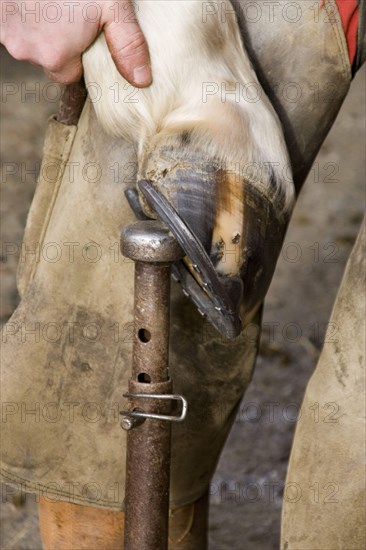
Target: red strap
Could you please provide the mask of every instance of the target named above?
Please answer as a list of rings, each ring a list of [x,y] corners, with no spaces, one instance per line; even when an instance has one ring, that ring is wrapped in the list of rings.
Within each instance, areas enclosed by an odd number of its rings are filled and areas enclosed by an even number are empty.
[[[357,36],[358,22],[359,12],[357,0],[335,0],[337,5],[347,42],[348,49],[351,66],[354,60],[356,54],[357,44]]]

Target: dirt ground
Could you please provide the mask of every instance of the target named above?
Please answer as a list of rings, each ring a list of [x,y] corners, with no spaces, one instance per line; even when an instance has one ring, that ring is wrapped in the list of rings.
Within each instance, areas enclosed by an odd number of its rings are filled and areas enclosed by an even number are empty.
[[[297,414],[307,382],[315,367],[333,303],[346,261],[362,220],[364,205],[365,163],[365,67],[356,78],[339,116],[316,161],[296,207],[276,273],[266,302],[261,349],[253,381],[243,401],[211,485],[210,550],[270,550],[279,548],[280,517],[285,476]],[[14,62],[2,49],[1,54],[2,83],[1,126],[2,170],[1,235],[3,243],[21,243],[27,212],[35,189],[36,173],[39,165],[46,120],[57,109],[56,92],[54,85],[47,87],[47,80],[38,69],[30,65]],[[2,503],[1,550],[35,550],[41,548],[34,497],[29,497],[23,502]],[[1,321],[6,322],[18,302],[15,280],[16,254],[1,258]]]

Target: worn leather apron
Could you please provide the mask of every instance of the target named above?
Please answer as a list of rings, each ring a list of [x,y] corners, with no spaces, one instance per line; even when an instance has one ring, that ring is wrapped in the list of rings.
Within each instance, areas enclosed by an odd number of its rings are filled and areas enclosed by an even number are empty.
[[[365,220],[348,261],[328,327],[339,326],[339,337],[333,338],[328,334],[316,369],[308,385],[298,420],[284,491],[281,550],[337,549],[357,550],[365,547],[365,516],[364,512],[365,490],[365,391],[366,306],[365,285],[366,230]]]

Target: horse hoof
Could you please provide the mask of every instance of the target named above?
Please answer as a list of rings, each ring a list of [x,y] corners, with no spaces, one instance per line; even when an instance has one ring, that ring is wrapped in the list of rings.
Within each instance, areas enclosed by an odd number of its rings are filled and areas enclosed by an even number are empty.
[[[144,174],[146,178],[138,183],[141,210],[150,218],[158,217],[165,222],[186,253],[184,260],[174,266],[173,276],[181,283],[186,294],[190,296],[202,314],[227,338],[238,337],[244,323],[248,320],[262,302],[269,286],[287,226],[289,214],[285,206],[286,197],[273,182],[256,180],[241,175],[221,160],[209,158],[201,152],[183,148],[166,148],[162,147],[151,156],[145,164]]]

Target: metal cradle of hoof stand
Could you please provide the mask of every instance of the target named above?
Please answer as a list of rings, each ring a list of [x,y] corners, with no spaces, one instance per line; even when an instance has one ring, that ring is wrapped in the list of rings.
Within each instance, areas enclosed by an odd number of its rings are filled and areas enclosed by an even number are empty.
[[[123,416],[121,425],[127,432],[125,507],[125,550],[166,550],[168,542],[169,489],[170,465],[171,422],[184,420],[188,405],[182,396],[172,394],[172,381],[169,377],[168,365],[169,335],[170,285],[171,264],[184,256],[182,249],[163,223],[154,221],[139,221],[127,227],[122,231],[121,248],[123,255],[135,261],[135,299],[134,306],[135,340],[133,346],[132,375],[129,384],[129,391],[123,395],[128,398],[130,403],[130,410],[120,411]],[[179,416],[171,416],[172,401],[181,401],[183,410]]]
[[[154,221],[140,221],[125,228],[122,233],[121,242],[122,254],[135,261],[135,339],[133,351],[132,372],[128,390],[124,395],[129,401],[131,409],[122,411],[121,427],[127,431],[125,510],[125,550],[167,550],[168,544],[169,493],[170,463],[171,422],[183,421],[187,411],[187,403],[182,396],[172,394],[172,381],[169,377],[168,364],[169,336],[170,284],[171,265],[185,256],[182,249],[163,223]],[[87,94],[83,81],[65,87],[59,107],[58,121],[67,125],[77,125]],[[172,401],[180,401],[182,405],[180,416],[171,416]]]

